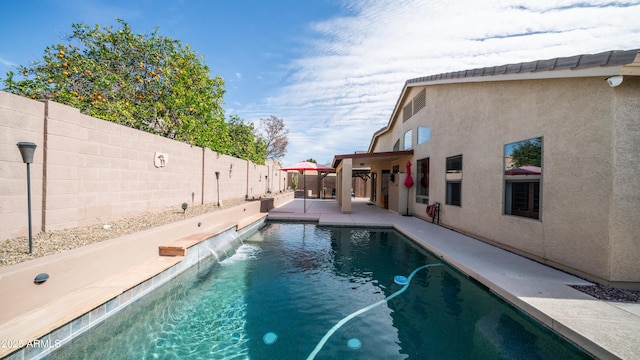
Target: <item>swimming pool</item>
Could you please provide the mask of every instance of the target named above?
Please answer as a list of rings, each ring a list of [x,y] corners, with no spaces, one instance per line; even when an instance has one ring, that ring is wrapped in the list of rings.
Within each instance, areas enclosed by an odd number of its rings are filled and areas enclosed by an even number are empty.
[[[55,359],[99,358],[120,359],[144,358],[149,359],[429,359],[510,359],[580,359],[588,356],[446,264],[423,268],[428,264],[441,264],[440,260],[395,231],[387,229],[318,227],[313,224],[270,223],[260,231],[250,236],[234,253],[219,262],[211,257],[107,320],[49,357]],[[393,282],[397,275],[407,278],[408,284]]]

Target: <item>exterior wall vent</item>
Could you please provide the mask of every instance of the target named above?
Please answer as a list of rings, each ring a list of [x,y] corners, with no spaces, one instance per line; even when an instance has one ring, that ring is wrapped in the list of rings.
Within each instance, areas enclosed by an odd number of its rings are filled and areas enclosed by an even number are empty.
[[[409,102],[403,109],[403,122],[407,121],[413,114],[412,111],[412,102]]]
[[[426,105],[426,89],[424,89],[421,91],[414,97],[413,102],[413,115],[415,115],[419,110],[423,109]]]

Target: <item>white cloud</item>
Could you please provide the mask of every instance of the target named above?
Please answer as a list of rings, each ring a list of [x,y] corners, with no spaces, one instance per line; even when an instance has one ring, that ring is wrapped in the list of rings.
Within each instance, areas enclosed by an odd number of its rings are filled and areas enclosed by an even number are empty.
[[[0,64],[1,64],[8,67],[12,67],[16,66],[16,64],[12,62],[1,57],[0,58]]]
[[[620,3],[594,0],[574,1],[538,1],[534,3],[523,0],[484,1],[406,0],[359,0],[346,4],[351,14],[310,25],[316,37],[307,41],[310,45],[305,55],[290,62],[287,83],[261,102],[239,110],[244,116],[255,119],[273,114],[283,119],[290,132],[288,153],[283,162],[287,164],[311,157],[323,162],[332,160],[333,155],[366,150],[374,132],[386,125],[405,81],[410,78],[466,69],[618,49],[639,48],[640,28],[640,2]]]

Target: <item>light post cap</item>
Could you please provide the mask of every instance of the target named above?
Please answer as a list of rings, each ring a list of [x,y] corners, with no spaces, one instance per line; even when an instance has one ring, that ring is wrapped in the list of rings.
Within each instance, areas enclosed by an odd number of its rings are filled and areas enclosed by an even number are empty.
[[[33,157],[35,150],[37,146],[35,143],[31,142],[18,142],[17,145],[21,153],[22,157],[24,163],[32,163],[33,161]]]

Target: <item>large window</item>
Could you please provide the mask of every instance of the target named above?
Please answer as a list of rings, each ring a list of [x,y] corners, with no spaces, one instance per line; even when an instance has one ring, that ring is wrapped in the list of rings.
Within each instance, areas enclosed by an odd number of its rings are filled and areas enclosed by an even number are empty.
[[[416,202],[420,203],[429,204],[429,158],[417,160],[417,185]]]
[[[417,130],[417,144],[419,145],[426,142],[430,140],[431,135],[429,127],[420,126]]]
[[[538,137],[504,145],[504,157],[505,199],[505,206],[504,213],[506,214],[538,219],[540,218],[541,183],[542,171],[542,149],[543,141],[542,137]]]
[[[456,156],[448,157],[446,160],[446,204],[451,205],[461,206],[461,193],[462,171],[462,155],[458,155]]]
[[[408,150],[412,148],[412,130],[407,130],[404,135],[404,139],[403,150]]]

